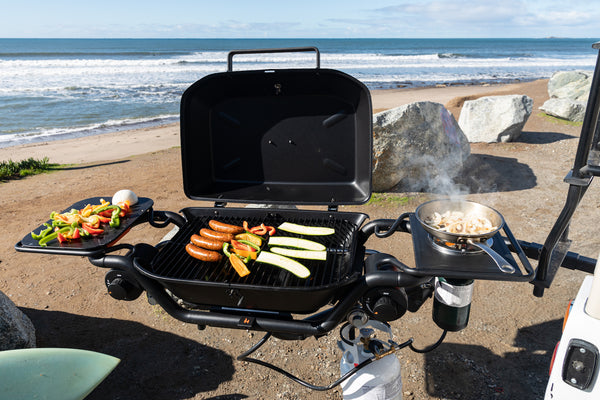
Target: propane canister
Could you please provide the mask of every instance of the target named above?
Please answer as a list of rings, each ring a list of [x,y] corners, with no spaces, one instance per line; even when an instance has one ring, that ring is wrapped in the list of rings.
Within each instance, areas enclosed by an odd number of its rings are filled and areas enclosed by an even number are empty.
[[[372,362],[359,370],[341,383],[344,400],[402,400],[402,386],[400,362],[395,354],[391,353]],[[373,335],[374,330],[362,327],[358,336],[351,340],[344,336],[344,329],[341,337],[345,340],[338,343],[344,352],[340,364],[341,377],[366,360],[374,357],[373,353],[364,346],[365,340]],[[370,321],[377,326],[387,327],[391,337],[391,329],[386,325],[377,321]]]
[[[448,331],[460,331],[466,327],[468,323],[474,283],[473,279],[451,279],[439,277],[435,280],[433,308],[432,314],[434,322],[441,328]]]

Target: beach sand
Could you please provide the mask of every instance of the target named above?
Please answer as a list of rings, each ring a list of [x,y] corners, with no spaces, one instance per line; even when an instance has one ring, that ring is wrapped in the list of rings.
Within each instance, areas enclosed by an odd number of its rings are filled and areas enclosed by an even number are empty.
[[[149,305],[144,295],[133,301],[116,301],[108,295],[103,281],[106,270],[91,265],[87,258],[15,252],[14,245],[48,218],[50,211],[63,209],[78,201],[93,196],[111,196],[117,189],[130,188],[140,196],[153,198],[155,209],[177,211],[186,206],[212,206],[212,202],[192,201],[183,194],[177,124],[158,128],[113,133],[72,140],[0,149],[0,160],[50,157],[52,163],[73,164],[52,172],[0,184],[0,227],[0,288],[35,323],[38,347],[74,347],[110,354],[122,360],[117,368],[87,399],[274,399],[342,399],[340,387],[326,392],[311,391],[270,370],[234,359],[263,337],[261,333],[208,327],[204,330],[171,318],[160,307]],[[562,319],[569,300],[574,297],[585,274],[562,269],[543,299],[532,296],[532,286],[525,282],[476,281],[468,328],[460,332],[449,333],[443,344],[432,353],[418,354],[403,348],[398,354],[402,367],[404,399],[542,399],[553,348],[560,336]],[[534,99],[534,109],[519,140],[511,143],[472,143],[471,154],[458,181],[471,191],[465,197],[493,207],[502,214],[517,238],[542,244],[562,208],[568,186],[562,181],[571,167],[581,128],[545,117],[538,109],[548,97],[545,80],[507,85],[406,89],[373,92],[373,104],[376,111],[416,101],[433,101],[445,104],[456,118],[465,99],[494,94],[526,94]],[[339,336],[336,329],[323,338],[298,341],[271,340],[254,356],[275,364],[316,385],[326,385],[338,378],[341,353],[335,344]],[[578,209],[570,230],[573,251],[595,258],[600,247],[598,190],[592,186]],[[416,313],[409,313],[391,324],[397,343],[413,337],[417,348],[434,343],[442,332],[431,320],[431,299]],[[372,219],[395,218],[434,196],[430,193],[391,193],[404,201],[379,201],[359,206],[341,206],[341,211],[364,212]],[[369,238],[367,247],[385,252],[410,265],[413,261],[411,235],[398,233],[387,239]],[[155,244],[169,231],[142,224],[133,228],[120,242]]]

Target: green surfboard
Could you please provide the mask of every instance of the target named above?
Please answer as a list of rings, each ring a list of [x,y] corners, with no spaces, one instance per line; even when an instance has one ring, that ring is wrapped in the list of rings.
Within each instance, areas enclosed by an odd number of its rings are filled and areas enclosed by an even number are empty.
[[[0,351],[0,399],[9,399],[13,400],[26,399],[61,400],[76,400],[85,398],[116,366],[121,361],[117,358],[100,353],[85,350],[58,348],[34,348],[16,350]]]

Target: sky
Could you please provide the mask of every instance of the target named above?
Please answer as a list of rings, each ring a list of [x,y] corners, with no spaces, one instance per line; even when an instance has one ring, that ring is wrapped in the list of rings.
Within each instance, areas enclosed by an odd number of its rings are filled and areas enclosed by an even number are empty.
[[[5,38],[384,38],[438,38],[551,37],[591,38],[600,36],[600,0],[379,0],[304,0],[296,1],[274,0],[103,0],[92,2],[84,0],[34,0],[18,1],[0,0],[0,37]]]

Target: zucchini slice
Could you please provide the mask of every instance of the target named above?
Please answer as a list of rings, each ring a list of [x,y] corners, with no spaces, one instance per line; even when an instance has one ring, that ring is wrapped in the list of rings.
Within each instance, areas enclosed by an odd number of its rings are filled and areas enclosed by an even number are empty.
[[[318,236],[331,235],[335,233],[335,229],[327,227],[306,226],[292,223],[288,222],[283,222],[278,228],[278,229],[292,233],[300,234],[305,235]]]
[[[325,261],[327,256],[327,252],[325,251],[306,250],[285,248],[279,247],[274,247],[270,248],[271,252],[289,257],[316,260],[320,260]]]
[[[310,271],[303,265],[297,261],[291,259],[287,257],[277,254],[265,251],[261,251],[257,257],[256,262],[260,262],[270,264],[281,268],[286,270],[300,278],[306,278],[310,275]]]
[[[274,236],[269,238],[268,243],[269,246],[281,246],[290,247],[307,250],[323,251],[327,249],[325,246],[319,243],[310,240],[292,237]]]

